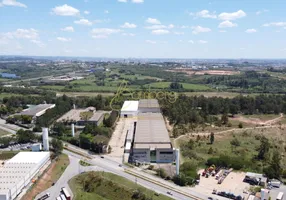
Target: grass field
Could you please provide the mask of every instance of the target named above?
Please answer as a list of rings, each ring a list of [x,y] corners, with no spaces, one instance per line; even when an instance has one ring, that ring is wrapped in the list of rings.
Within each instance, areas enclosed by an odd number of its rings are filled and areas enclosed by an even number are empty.
[[[85,96],[94,97],[99,95],[106,96],[112,96],[115,94],[113,93],[109,93],[101,92],[103,93],[97,92],[57,92],[57,96],[61,96],[65,94],[66,95],[70,97],[74,97]]]
[[[209,143],[209,139],[205,136],[201,136],[199,142],[195,142],[195,148],[191,151],[195,152],[196,156],[205,160],[211,157],[216,157],[220,155],[227,155],[231,157],[241,156],[246,159],[250,160],[258,154],[257,148],[259,147],[260,143],[260,137],[263,135],[268,138],[271,145],[270,154],[276,147],[280,152],[284,152],[284,145],[286,145],[286,141],[285,132],[283,129],[275,128],[262,128],[264,129],[239,130],[221,134],[217,134],[214,131],[215,137],[215,141],[211,146]],[[194,158],[194,156],[189,157],[190,153],[185,153],[189,151],[184,150],[184,145],[186,145],[191,138],[194,141],[198,140],[196,135],[192,136],[186,136],[182,137],[175,142],[176,148],[180,147],[182,151],[183,159],[184,162]],[[261,172],[262,168],[253,168],[248,169],[247,166],[244,170],[256,171]],[[286,167],[286,156],[282,157],[281,162],[282,166]],[[239,142],[238,146],[231,145],[231,142],[236,138]],[[209,148],[213,148],[213,153],[209,153]]]
[[[10,134],[10,133],[4,130],[3,131],[0,127],[0,137],[6,135]]]
[[[0,93],[0,99],[2,99],[6,97],[17,96],[22,96],[22,94],[6,93]]]
[[[88,200],[92,199],[103,200],[129,200],[133,199],[132,197],[133,191],[139,189],[143,193],[144,193],[146,197],[150,197],[154,200],[172,200],[168,197],[163,195],[156,196],[154,192],[136,184],[124,178],[111,173],[101,172],[88,172],[90,173],[85,173],[73,178],[69,182],[70,187],[74,194],[74,200]],[[94,191],[90,192],[84,192],[83,187],[81,181],[85,179],[90,176],[94,176],[99,177],[94,181],[94,185],[90,186]],[[91,174],[94,173],[94,175]],[[142,199],[144,198],[139,198]]]
[[[233,98],[240,95],[246,96],[250,95],[248,96],[252,96],[259,95],[254,93],[250,94],[244,94],[233,92],[186,92],[184,93],[188,96],[200,96],[202,95],[206,97],[216,97],[229,98]]]
[[[0,160],[6,160],[10,159],[16,155],[16,154],[20,152],[18,151],[0,151]]]
[[[204,85],[197,84],[194,84],[182,83],[184,89],[191,90],[200,91],[213,90],[209,87]],[[155,82],[157,83],[153,83],[145,85],[148,89],[149,85],[151,88],[156,88],[160,89],[169,88],[171,82]]]

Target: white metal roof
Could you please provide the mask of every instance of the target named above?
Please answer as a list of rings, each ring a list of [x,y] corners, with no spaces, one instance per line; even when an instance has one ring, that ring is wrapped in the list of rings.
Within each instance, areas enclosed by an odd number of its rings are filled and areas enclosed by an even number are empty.
[[[19,152],[18,154],[5,163],[5,164],[20,163],[18,164],[25,163],[34,163],[36,164],[40,162],[44,158],[48,155],[50,155],[50,153],[48,152]]]
[[[138,107],[139,101],[125,101],[121,109],[121,112],[124,111],[122,112],[127,111],[138,111]]]
[[[49,152],[20,152],[15,156],[8,161],[5,162],[4,166],[0,168],[0,194],[7,194],[7,190],[14,188],[19,182],[24,181],[31,181],[27,179],[27,175],[30,176],[36,171],[43,162],[49,158],[50,154]],[[19,191],[22,188],[18,188]],[[33,177],[28,177],[31,178]]]

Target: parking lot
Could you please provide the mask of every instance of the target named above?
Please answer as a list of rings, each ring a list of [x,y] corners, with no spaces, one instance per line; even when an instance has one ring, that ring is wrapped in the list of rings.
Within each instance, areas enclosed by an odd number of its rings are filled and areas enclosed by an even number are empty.
[[[30,150],[30,149],[32,145],[32,143],[27,143],[25,144],[15,144],[11,145],[6,148],[4,148],[0,149],[0,151],[15,151],[26,150]]]
[[[223,192],[232,193],[237,196],[239,195],[243,197],[246,194],[242,193],[250,187],[249,183],[244,183],[243,180],[245,177],[245,173],[243,172],[230,172],[230,173],[224,180],[221,184],[218,184],[218,180],[215,179],[215,177],[211,176],[207,178],[202,176],[201,177],[199,185],[195,186],[195,190],[201,193],[202,193],[206,194],[215,198],[219,198],[218,197],[217,195],[212,195],[213,190],[215,189],[219,192]],[[198,173],[202,174],[203,170]]]

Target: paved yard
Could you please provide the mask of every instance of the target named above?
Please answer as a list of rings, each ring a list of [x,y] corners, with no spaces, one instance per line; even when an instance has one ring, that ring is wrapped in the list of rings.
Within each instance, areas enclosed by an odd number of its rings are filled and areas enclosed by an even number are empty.
[[[126,135],[131,123],[135,120],[131,118],[120,118],[118,122],[111,138],[109,144],[112,149],[110,154],[108,154],[108,158],[109,157],[117,162],[122,163],[124,151],[124,147]]]

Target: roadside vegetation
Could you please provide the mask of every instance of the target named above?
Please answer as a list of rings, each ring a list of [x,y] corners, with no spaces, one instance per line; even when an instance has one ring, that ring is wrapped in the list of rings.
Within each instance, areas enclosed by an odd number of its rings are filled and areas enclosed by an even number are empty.
[[[124,178],[111,173],[103,172],[87,172],[89,173],[84,173],[75,177],[69,181],[69,185],[73,192],[75,200],[87,200],[91,199],[106,200],[119,200],[117,199],[132,200],[136,199],[139,200],[171,200],[171,198],[161,194],[159,196],[155,195],[155,192],[147,189],[139,185]]]

